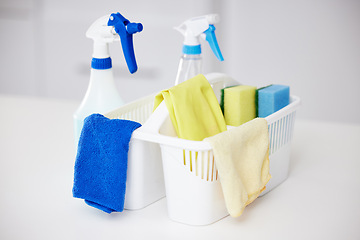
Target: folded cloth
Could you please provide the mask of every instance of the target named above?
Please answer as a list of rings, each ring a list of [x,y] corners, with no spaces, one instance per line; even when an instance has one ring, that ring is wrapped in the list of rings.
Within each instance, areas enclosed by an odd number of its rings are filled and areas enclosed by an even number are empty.
[[[218,170],[219,177],[223,191],[226,206],[229,213],[232,217],[237,217],[241,215],[245,207],[257,198],[261,192],[265,189],[265,186],[272,176],[269,173],[269,139],[267,121],[262,118],[256,118],[240,126],[227,131],[205,139],[213,148],[215,163]]]
[[[75,165],[74,174],[73,197],[84,199],[87,204],[108,213],[115,212],[119,212],[123,211],[126,185],[127,163],[129,144],[131,137],[133,131],[142,125],[132,121],[116,119],[109,119],[100,114],[93,114],[84,119],[84,124],[79,141]]]
[[[202,141],[204,138],[212,136],[221,132],[226,131],[226,124],[221,110],[215,94],[211,86],[205,77],[200,74],[182,83],[160,93],[156,96],[154,105],[155,109],[164,99],[169,112],[170,118],[176,131],[178,137],[189,140]]]

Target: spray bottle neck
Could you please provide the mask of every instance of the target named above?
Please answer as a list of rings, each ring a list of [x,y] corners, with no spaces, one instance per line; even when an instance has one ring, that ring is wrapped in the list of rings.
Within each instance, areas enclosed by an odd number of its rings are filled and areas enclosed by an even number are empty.
[[[109,50],[108,43],[106,43],[102,41],[98,40],[94,40],[93,51],[93,58],[97,58],[101,59],[102,58],[106,58],[110,57],[109,52]]]
[[[109,55],[109,51],[108,44],[102,41],[96,41],[95,39],[94,43],[93,56],[91,63],[91,68],[94,69],[99,70],[103,70],[112,68],[112,61]]]
[[[200,60],[202,59],[201,54],[184,54],[183,53],[182,58],[185,59]]]

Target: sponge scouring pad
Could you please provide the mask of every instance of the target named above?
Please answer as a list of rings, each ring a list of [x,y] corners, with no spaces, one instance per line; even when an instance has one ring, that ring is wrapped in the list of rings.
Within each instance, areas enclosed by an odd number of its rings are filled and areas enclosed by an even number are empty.
[[[270,86],[262,88],[257,90],[257,116],[263,118],[267,117],[268,116],[286,106],[289,104],[290,94],[290,90],[289,86],[281,85],[270,85]]]
[[[222,89],[221,88],[220,97],[220,101],[219,105],[220,103],[220,108],[221,108],[223,115],[224,113],[224,91],[225,89],[241,85],[239,84],[235,85],[234,85],[226,87]]]
[[[255,99],[256,87],[244,85],[237,86],[224,89],[224,114],[225,120],[227,125],[238,126],[255,118],[256,116],[256,108]]]

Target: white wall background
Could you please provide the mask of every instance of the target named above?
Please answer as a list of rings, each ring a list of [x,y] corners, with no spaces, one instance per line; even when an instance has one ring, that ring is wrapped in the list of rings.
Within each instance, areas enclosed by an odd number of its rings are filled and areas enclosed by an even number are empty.
[[[292,93],[301,97],[303,104],[298,116],[318,120],[360,123],[360,1],[354,0],[305,0],[297,1],[282,0],[268,1],[264,0],[248,1],[241,1],[231,0],[222,5],[223,19],[221,23],[223,50],[228,62],[224,64],[223,70],[230,75],[236,76],[238,80],[248,84],[265,85],[269,83],[279,83],[291,86]]]
[[[130,20],[143,23],[144,31],[134,36],[134,43],[139,69],[133,76],[128,72],[120,45],[115,43],[110,46],[116,81],[120,92],[125,101],[129,102],[147,94],[172,86],[175,78],[182,45],[182,36],[172,28],[188,18],[214,12],[219,13],[221,17],[221,23],[217,24],[217,37],[225,59],[224,63],[217,62],[207,45],[203,44],[204,62],[204,72],[217,71],[228,73],[242,83],[260,87],[273,83],[290,85],[292,93],[301,97],[303,105],[298,114],[299,118],[327,121],[337,121],[360,124],[360,0],[304,0],[300,1],[278,0],[269,1],[263,0],[248,1],[230,0],[185,0],[177,1],[155,0],[134,0],[130,1],[118,0],[87,1],[53,0],[0,0],[0,94],[16,94],[45,97],[81,100],[85,93],[89,79],[90,65],[92,50],[92,41],[85,37],[86,30],[95,19],[112,12],[119,11]]]

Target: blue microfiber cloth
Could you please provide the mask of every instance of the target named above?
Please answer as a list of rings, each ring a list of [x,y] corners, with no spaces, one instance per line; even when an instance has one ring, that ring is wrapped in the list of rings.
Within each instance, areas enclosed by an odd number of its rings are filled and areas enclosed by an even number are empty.
[[[281,109],[289,104],[290,96],[290,90],[289,86],[281,85],[276,85],[274,84],[257,90],[257,116],[261,118],[264,118]]]
[[[100,114],[93,114],[85,118],[78,146],[78,150],[75,163],[73,193],[73,197],[84,199],[87,204],[108,213],[115,212],[123,212],[125,195],[127,167],[129,144],[133,131],[140,127],[140,123],[126,120],[114,119],[109,119]]]

